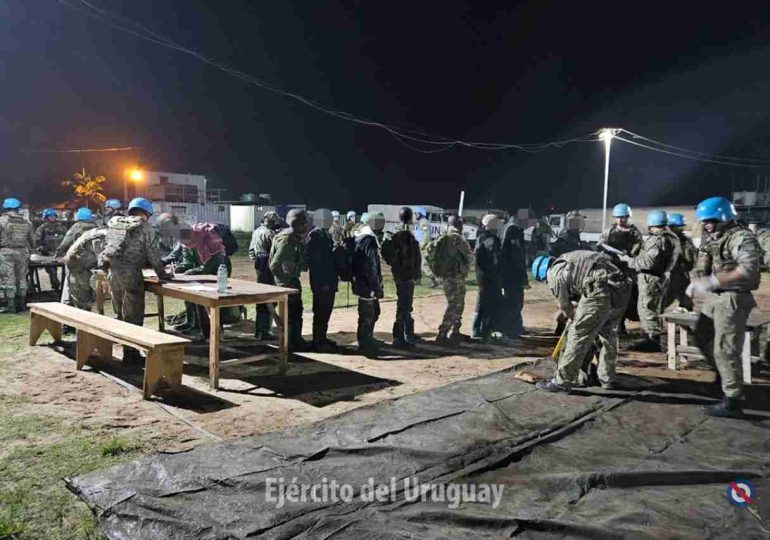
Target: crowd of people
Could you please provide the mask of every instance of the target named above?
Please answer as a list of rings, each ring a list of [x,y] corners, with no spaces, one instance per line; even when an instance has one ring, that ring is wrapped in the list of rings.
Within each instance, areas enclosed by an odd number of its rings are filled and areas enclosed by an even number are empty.
[[[537,384],[538,389],[561,393],[590,382],[588,365],[598,347],[597,381],[604,388],[614,388],[619,334],[625,332],[625,319],[638,317],[645,337],[631,348],[648,352],[661,352],[661,312],[675,302],[691,311],[695,296],[703,300],[695,334],[702,353],[716,365],[725,398],[707,411],[716,416],[741,417],[743,388],[740,358],[747,318],[755,304],[751,292],[758,287],[763,251],[755,234],[739,221],[730,201],[714,196],[697,205],[696,216],[703,229],[699,250],[685,233],[685,217],[659,210],[648,213],[645,234],[631,223],[631,207],[621,203],[613,207],[614,222],[595,249],[587,249],[575,227],[567,227],[567,234],[531,263],[534,279],[545,282],[558,303],[559,333],[564,333],[564,344],[553,379]],[[444,289],[446,308],[435,339],[438,345],[455,346],[466,340],[516,339],[523,334],[522,307],[528,283],[527,250],[523,232],[513,217],[505,221],[492,214],[485,216],[473,250],[463,235],[462,217],[450,215],[446,233],[433,237],[423,208],[402,207],[399,214],[400,225],[386,234],[383,214],[348,212],[343,225],[339,211],[317,210],[314,219],[306,210],[292,209],[283,221],[275,212],[267,212],[251,237],[248,253],[254,263],[257,283],[302,289],[301,274],[307,270],[313,299],[312,342],[302,338],[302,294],[289,295],[288,333],[291,350],[330,352],[338,346],[326,335],[340,281],[349,282],[358,300],[357,344],[363,355],[378,354],[385,344],[374,336],[384,292],[382,263],[389,265],[395,285],[397,300],[391,347],[410,350],[419,342],[412,315],[415,286],[424,277]],[[103,271],[117,318],[141,326],[145,315],[143,268],[152,267],[160,280],[172,279],[174,273],[215,274],[222,268],[232,272],[229,229],[213,223],[187,224],[165,213],[151,226],[152,202],[138,197],[130,202],[124,215],[120,201],[108,200],[100,223],[87,207],[77,210],[74,225],[66,230],[53,209],[43,211],[44,222],[36,230],[22,214],[19,199],[5,199],[0,224],[0,298],[5,312],[24,311],[27,293],[27,265],[32,251],[62,259],[68,267],[61,302],[90,311],[95,292],[95,275]],[[188,303],[176,329],[208,335],[209,320],[206,311]],[[478,294],[470,335],[461,333],[468,275],[474,268]],[[255,336],[261,340],[273,340],[271,308],[261,304],[256,309]],[[124,363],[142,362],[138,350],[124,349]],[[535,229],[531,242],[538,243],[546,222]],[[58,288],[55,270],[50,283]]]

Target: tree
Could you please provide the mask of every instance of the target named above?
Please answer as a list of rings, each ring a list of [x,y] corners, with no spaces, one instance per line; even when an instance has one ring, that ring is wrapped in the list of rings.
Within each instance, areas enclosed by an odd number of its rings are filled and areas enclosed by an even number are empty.
[[[86,207],[90,207],[89,202],[94,201],[99,207],[106,201],[106,197],[103,192],[103,185],[106,180],[105,176],[89,176],[83,168],[82,171],[74,174],[70,180],[65,180],[61,182],[62,186],[71,187],[77,197],[83,199]]]

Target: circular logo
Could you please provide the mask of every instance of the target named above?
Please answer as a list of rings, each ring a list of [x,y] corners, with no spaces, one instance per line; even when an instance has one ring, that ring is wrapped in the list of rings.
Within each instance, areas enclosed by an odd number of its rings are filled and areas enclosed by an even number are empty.
[[[735,506],[744,507],[751,505],[753,502],[755,494],[755,488],[752,482],[742,479],[737,479],[729,484],[727,488],[726,495],[729,502]]]

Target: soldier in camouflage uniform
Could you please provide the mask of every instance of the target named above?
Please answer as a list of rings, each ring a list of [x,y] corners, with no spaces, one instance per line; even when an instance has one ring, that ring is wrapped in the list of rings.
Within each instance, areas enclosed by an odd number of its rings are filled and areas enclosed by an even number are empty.
[[[66,275],[68,292],[67,304],[90,312],[95,299],[95,282],[92,270],[96,270],[98,263],[98,257],[104,248],[107,229],[98,228],[87,231],[77,239],[67,252],[64,258],[67,271]]]
[[[741,358],[747,319],[756,303],[751,292],[759,287],[762,252],[755,235],[747,228],[736,221],[737,214],[731,203],[723,197],[712,197],[701,202],[696,209],[696,216],[711,240],[705,244],[709,254],[708,264],[704,269],[704,276],[695,280],[688,289],[689,296],[702,296],[703,302],[695,333],[697,343],[704,356],[715,364],[720,377],[724,398],[721,403],[707,408],[707,415],[737,418],[742,417],[743,377]]]
[[[13,313],[26,310],[27,280],[29,268],[29,252],[35,247],[33,226],[21,213],[21,202],[13,197],[4,200],[3,207],[4,214],[0,219],[0,257],[5,261],[0,270],[0,279],[6,301],[6,312]]]
[[[310,225],[310,218],[306,211],[298,209],[291,209],[287,215],[286,221],[290,228],[280,231],[273,239],[269,259],[269,268],[273,275],[277,285],[295,289],[299,292],[288,295],[288,333],[290,350],[296,351],[307,350],[308,344],[302,337],[302,316],[303,308],[300,277],[302,272],[307,270],[304,241]]]
[[[671,272],[679,259],[681,248],[679,238],[667,228],[668,215],[662,209],[649,212],[647,222],[649,234],[639,254],[633,258],[623,256],[630,268],[637,272],[639,295],[637,306],[641,324],[647,336],[632,346],[633,350],[648,352],[661,352],[662,324],[660,318]]]
[[[446,345],[456,345],[462,340],[469,340],[469,336],[461,334],[460,330],[465,303],[466,288],[465,281],[473,260],[473,256],[470,246],[462,234],[463,222],[459,216],[449,216],[447,233],[437,240],[436,255],[442,259],[431,263],[433,272],[442,280],[443,289],[447,300],[447,305],[435,343]]]
[[[42,215],[44,222],[35,230],[35,240],[39,254],[45,256],[54,256],[56,251],[66,234],[67,228],[64,223],[57,221],[58,215],[56,211],[52,208],[48,208],[43,211]],[[58,291],[61,287],[57,274],[57,269],[54,267],[46,267],[45,269],[49,277],[50,282],[53,289]]]
[[[75,215],[76,223],[70,227],[55,253],[56,258],[62,259],[78,238],[87,231],[97,227],[93,214],[88,208],[82,207],[77,210]],[[69,294],[68,285],[69,281],[65,279],[62,290],[61,303],[68,305],[73,305],[69,298]],[[72,330],[65,328],[65,330]]]
[[[762,270],[766,271],[770,269],[770,228],[763,227],[758,229],[756,233],[757,239],[761,248],[764,252],[762,262]]]
[[[618,321],[622,317],[629,299],[631,286],[631,279],[614,264],[610,257],[602,253],[581,250],[568,253],[556,259],[547,256],[539,257],[533,262],[532,271],[537,281],[546,281],[549,289],[557,301],[558,307],[565,317],[572,320],[553,380],[537,383],[537,388],[551,392],[568,391],[580,382],[580,371],[587,354],[598,336],[602,346],[599,357],[598,374],[600,385],[606,389],[614,388],[618,346]]]
[[[415,236],[423,253],[422,264],[422,274],[430,279],[431,283],[431,288],[437,288],[439,283],[427,262],[424,251],[432,239],[430,223],[427,217],[427,213],[425,209],[421,207],[417,207],[414,212],[417,220],[414,231]]]
[[[253,232],[248,251],[249,258],[254,262],[257,282],[270,285],[275,285],[275,280],[269,266],[269,259],[274,238],[280,226],[281,220],[275,212],[269,211],[264,214],[261,225]],[[258,304],[256,308],[255,325],[255,338],[265,340],[275,340],[275,335],[271,332],[272,320],[269,308],[266,304]]]
[[[166,273],[158,246],[158,235],[153,226],[148,221],[153,211],[152,202],[142,198],[135,198],[129,204],[127,217],[114,217],[110,220],[104,248],[99,257],[99,267],[108,269],[108,279],[114,312],[119,320],[141,326],[143,325],[145,310],[144,280],[142,270],[146,266],[152,267],[161,281],[173,278]],[[139,364],[142,360],[139,351],[129,347],[124,347],[123,361],[127,364]]]
[[[343,227],[340,222],[341,219],[339,211],[332,211],[332,224],[329,229],[333,242],[334,250],[338,247],[343,244],[345,236]]]
[[[354,240],[358,230],[362,226],[358,221],[358,216],[356,212],[352,210],[347,212],[346,218],[347,220],[343,228],[343,240],[349,239]]]
[[[642,247],[644,239],[642,234],[635,225],[629,224],[629,220],[632,214],[629,206],[624,203],[619,203],[613,207],[612,216],[616,222],[600,237],[600,242],[608,245],[622,252],[631,257],[638,255]]]
[[[691,239],[684,233],[685,220],[682,214],[675,213],[669,216],[669,227],[672,232],[677,235],[680,242],[680,255],[674,267],[671,272],[670,280],[665,302],[663,308],[670,306],[674,301],[678,301],[679,306],[691,311],[693,307],[692,299],[686,295],[686,291],[691,282],[689,273],[694,269],[698,255],[698,251]]]

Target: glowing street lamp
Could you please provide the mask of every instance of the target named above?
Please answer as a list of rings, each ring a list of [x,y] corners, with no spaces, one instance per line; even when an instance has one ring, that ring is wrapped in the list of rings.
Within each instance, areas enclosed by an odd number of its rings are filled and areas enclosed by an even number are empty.
[[[605,161],[604,184],[603,204],[602,223],[602,234],[606,229],[607,207],[608,191],[608,184],[609,164],[611,143],[613,138],[620,129],[615,128],[605,128],[599,131],[599,139],[604,142],[605,150]]]
[[[145,171],[138,167],[132,167],[132,168],[125,170],[124,195],[124,201],[128,202],[128,181],[136,182],[140,182],[144,181],[145,177]]]

